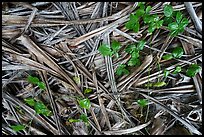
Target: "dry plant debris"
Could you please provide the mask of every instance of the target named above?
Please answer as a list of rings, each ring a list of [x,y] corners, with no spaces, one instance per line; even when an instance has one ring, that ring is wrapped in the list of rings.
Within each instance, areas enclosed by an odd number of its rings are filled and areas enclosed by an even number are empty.
[[[197,2],[2,2],[2,135],[124,135],[202,135],[202,10],[202,2]]]

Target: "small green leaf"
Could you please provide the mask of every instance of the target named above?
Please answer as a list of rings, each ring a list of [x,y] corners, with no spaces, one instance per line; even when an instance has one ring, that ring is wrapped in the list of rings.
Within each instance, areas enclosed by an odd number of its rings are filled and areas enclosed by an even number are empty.
[[[159,21],[159,17],[156,13],[155,15],[151,15],[153,16],[153,20],[155,23]]]
[[[149,14],[150,10],[151,12],[152,7],[151,6],[147,6],[146,11],[145,12]]]
[[[77,84],[80,84],[80,77],[76,76],[74,76],[73,79]]]
[[[182,47],[177,47],[173,49],[172,54],[174,58],[180,58],[183,54],[184,52]]]
[[[164,8],[164,14],[167,18],[168,17],[172,16],[173,10],[172,6],[170,5],[165,5]]]
[[[145,24],[148,24],[154,21],[154,18],[150,15],[146,14],[143,16],[143,20]]]
[[[116,70],[116,74],[119,76],[120,76],[124,74],[129,74],[129,72],[126,68],[126,65],[124,64],[122,64],[118,66]]]
[[[118,52],[120,48],[121,44],[120,46],[120,42],[114,40],[111,44],[111,47],[114,53]]]
[[[167,84],[163,81],[161,82],[157,82],[153,84],[153,87],[162,87],[166,85]]]
[[[162,26],[164,21],[162,20],[161,20],[157,22],[156,27],[158,29]]]
[[[164,69],[164,77],[166,78],[170,73],[171,72],[166,69]]]
[[[142,8],[143,10],[144,8],[145,2],[138,2],[138,7]]]
[[[80,122],[80,119],[69,119],[69,122],[73,123],[74,122]]]
[[[42,102],[36,102],[34,106],[34,108],[37,114],[42,114],[46,116],[51,116],[51,112],[52,113]]]
[[[28,105],[33,106],[35,105],[35,100],[32,98],[26,98],[28,99],[25,98],[24,100]]]
[[[139,59],[137,58],[132,57],[128,62],[128,66],[139,66],[141,63]]]
[[[170,36],[174,37],[178,35],[179,33],[179,31],[178,30],[174,30],[170,32]]]
[[[144,46],[146,43],[144,40],[142,40],[138,42],[137,49],[142,50],[143,50]]]
[[[176,66],[175,71],[174,69],[173,74],[179,74],[177,73],[181,72],[181,66]]]
[[[194,77],[201,69],[201,67],[199,65],[195,64],[191,64],[187,70],[186,73],[186,75],[190,77]]]
[[[133,44],[129,45],[128,45],[125,50],[126,52],[131,54],[133,52],[137,50],[135,45]]]
[[[153,83],[148,83],[143,86],[147,87],[152,87],[153,85]]]
[[[179,11],[176,13],[176,22],[179,24],[181,21],[183,17],[182,13]]]
[[[45,84],[42,82],[38,82],[37,84],[39,88],[45,90],[46,88]]]
[[[144,107],[147,106],[148,102],[148,100],[146,99],[140,99],[138,100],[137,101],[137,102],[140,107]]]
[[[37,84],[39,81],[40,80],[36,77],[32,77],[34,76],[29,75],[27,79],[30,83],[35,84]]]
[[[164,23],[163,24],[167,26],[169,24],[173,22],[173,21],[172,17],[164,17]]]
[[[148,30],[149,33],[153,33],[156,28],[156,23],[152,22],[153,23],[150,23]]]
[[[133,30],[136,34],[139,30],[140,26],[139,22],[140,21],[136,22],[133,28]]]
[[[178,24],[175,22],[173,22],[168,25],[168,29],[171,31],[176,30],[178,30]]]
[[[133,51],[131,54],[131,58],[135,58],[134,59],[139,57],[139,51],[137,50]]]
[[[116,58],[119,58],[119,53],[117,51],[115,54]]]
[[[90,109],[91,105],[90,101],[87,97],[86,99],[79,100],[79,104],[81,108]]]
[[[169,60],[173,58],[172,54],[167,54],[161,57],[165,60]]]
[[[99,49],[98,49],[100,53],[104,56],[111,56],[112,54],[112,52],[109,46],[108,45],[103,43],[104,44],[100,45]]]
[[[183,18],[180,23],[180,24],[182,27],[183,28],[187,26],[189,22],[188,22],[187,18]],[[179,25],[179,27],[180,27],[180,26]]]
[[[16,125],[14,126],[10,126],[13,130],[17,132],[21,130],[24,130],[25,128],[25,126],[23,125]]]
[[[88,93],[92,92],[92,89],[88,88],[87,87],[84,91],[84,94],[88,94]]]
[[[145,13],[144,9],[138,9],[137,11],[136,9],[135,15],[138,17],[143,16]]]
[[[80,116],[80,120],[81,120],[86,123],[88,123],[88,119],[86,115],[85,114],[81,114]]]
[[[125,27],[130,30],[133,30],[135,28],[135,24],[139,22],[138,17],[136,15],[132,14],[131,13],[129,21],[125,24]]]
[[[138,5],[141,9],[143,5],[144,7],[145,2],[138,2]],[[144,9],[144,8],[143,7],[143,9]]]

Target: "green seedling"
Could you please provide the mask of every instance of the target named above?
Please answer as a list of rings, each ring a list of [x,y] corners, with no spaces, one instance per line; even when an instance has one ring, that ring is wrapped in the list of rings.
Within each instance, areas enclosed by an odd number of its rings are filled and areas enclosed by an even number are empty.
[[[179,11],[173,11],[173,9],[171,5],[165,5],[164,10],[164,12],[163,10],[165,16],[164,20],[164,24],[168,25],[168,29],[170,30],[170,35],[174,37],[175,36],[176,36],[181,33],[184,32],[184,28],[188,25],[188,21],[187,18],[183,17],[183,14]]]
[[[145,84],[144,86],[147,87],[156,87],[157,88],[162,87],[167,85],[163,80],[162,82],[150,83]]]
[[[183,48],[181,47],[178,47],[174,48],[172,52],[172,56],[175,58],[181,58],[181,57],[184,53]]]
[[[195,64],[191,64],[187,70],[186,73],[186,75],[190,77],[194,77],[201,69],[201,67],[199,65]]]
[[[71,119],[73,118],[69,119],[70,124],[71,123],[76,122],[80,122],[81,121],[85,123],[86,124],[88,124],[88,118],[85,114],[81,114],[79,118],[80,119]]]
[[[15,125],[9,126],[16,132],[17,132],[25,129],[25,126],[23,125],[18,124],[20,125]]]
[[[167,77],[170,73],[171,72],[166,69],[164,69],[164,77],[167,78]]]
[[[182,47],[177,47],[173,49],[171,54],[167,54],[161,57],[165,60],[169,60],[175,58],[181,58],[184,53],[184,51]]]
[[[140,107],[144,107],[147,106],[148,102],[148,100],[146,99],[140,99],[138,100],[137,101],[137,102]]]
[[[171,17],[173,12],[173,9],[171,5],[165,5],[164,7],[164,11],[163,11],[165,16],[167,17]]]
[[[111,46],[113,54],[115,54],[118,59],[119,56],[118,51],[119,53],[120,47],[121,47],[120,42],[114,40],[111,44]]]
[[[139,53],[141,49],[142,51],[146,43],[144,40],[140,40],[142,41],[139,41],[137,45],[135,44],[128,45],[125,50],[126,52],[131,54],[131,57],[129,61],[128,62],[128,66],[139,66],[141,63],[139,59]]]
[[[104,44],[100,45],[100,48],[99,46],[98,50],[103,56],[112,56],[114,53],[118,59],[119,56],[118,51],[119,51],[121,46],[120,43],[120,42],[114,40],[111,44],[111,46],[108,45],[103,43]]]
[[[69,122],[73,123],[74,122],[80,122],[80,119],[69,119]]]
[[[36,102],[34,106],[34,108],[37,114],[41,114],[47,116],[51,116],[52,114],[52,112],[41,102]]]
[[[82,99],[78,101],[81,108],[90,109],[91,105],[90,101],[87,97],[86,99]]]
[[[28,98],[23,100],[29,105],[33,107],[34,107],[35,111],[37,114],[41,114],[47,116],[51,116],[52,114],[52,112],[44,105],[45,104],[39,101],[37,101],[32,98]]]
[[[100,53],[104,56],[112,56],[113,53],[112,53],[111,49],[108,45],[103,43],[98,49]]]
[[[146,3],[142,3],[142,2],[138,4],[139,9],[136,10],[135,13],[130,15],[130,19],[129,20],[125,25],[126,28],[130,30],[132,30],[137,33],[139,31],[140,27],[140,18],[144,16],[146,14],[148,14],[151,9],[151,6],[148,6],[145,10],[145,6],[144,4]]]
[[[169,60],[174,58],[173,57],[172,54],[167,54],[161,57],[165,60]]]
[[[36,77],[32,77],[34,76],[29,75],[27,79],[30,83],[34,84],[38,84],[36,83],[40,82],[38,78]]]
[[[73,79],[76,83],[76,84],[80,84],[80,77],[76,76],[74,76]]]
[[[131,13],[129,21],[125,24],[125,27],[130,30],[132,30],[137,33],[138,32],[140,27],[139,20],[139,19],[136,15],[132,14]]]
[[[153,83],[148,83],[143,86],[150,88],[148,87],[153,87]]]
[[[35,104],[35,100],[32,98],[28,98],[23,100],[29,105],[33,107]]]
[[[124,73],[124,75],[129,74],[129,70],[126,69],[126,65],[125,64],[121,64],[121,66],[120,64],[116,70],[116,74],[119,76],[123,75]]]
[[[160,20],[159,16],[157,14],[153,15],[151,15],[149,14],[152,8],[150,7],[152,6],[147,6],[146,9],[144,3],[139,3],[141,4],[138,4],[139,9],[136,10],[135,13],[130,15],[130,19],[129,20],[125,25],[126,28],[130,30],[132,30],[137,33],[139,31],[140,27],[140,23],[139,23],[141,18],[143,19],[144,23],[149,25],[148,30],[148,31],[151,35],[155,29],[159,29],[162,25],[163,24],[163,20]]]
[[[43,82],[39,81],[40,80],[36,77],[32,77],[34,76],[29,75],[27,79],[28,81],[29,82],[33,84],[39,85],[38,86],[40,89],[45,90],[46,88],[45,84]]]
[[[92,92],[92,89],[88,88],[87,87],[84,91],[84,94],[88,94],[88,93]]]
[[[85,114],[81,114],[80,116],[80,120],[86,123],[88,123],[88,119],[86,115]]]
[[[161,82],[157,82],[153,84],[153,87],[158,87],[156,88],[161,87],[168,85],[163,81]]]
[[[181,66],[176,66],[175,71],[174,69],[173,74],[179,74],[177,73],[181,72]]]
[[[154,15],[147,15],[143,17],[144,23],[149,25],[148,30],[148,31],[151,35],[153,33],[155,29],[159,29],[163,24],[164,21],[160,19],[158,15],[156,14]]]
[[[46,88],[45,84],[42,82],[38,82],[37,84],[39,88],[45,90]]]

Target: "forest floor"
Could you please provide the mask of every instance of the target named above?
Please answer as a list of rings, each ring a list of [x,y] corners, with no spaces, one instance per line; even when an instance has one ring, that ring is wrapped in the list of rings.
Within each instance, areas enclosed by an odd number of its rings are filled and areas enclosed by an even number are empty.
[[[2,135],[56,135],[60,134],[71,135],[184,135],[202,135],[202,129],[202,6],[202,2],[28,2],[2,2]]]

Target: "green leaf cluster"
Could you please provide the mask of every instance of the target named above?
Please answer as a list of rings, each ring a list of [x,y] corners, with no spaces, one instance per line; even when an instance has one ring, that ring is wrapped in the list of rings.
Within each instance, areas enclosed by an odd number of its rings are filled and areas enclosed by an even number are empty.
[[[163,24],[164,21],[160,19],[158,15],[157,14],[151,15],[150,16],[149,12],[145,12],[147,13],[143,15],[143,20],[146,25],[147,23],[149,27],[148,28],[148,32],[152,34],[153,33],[155,29],[159,29]],[[147,9],[149,7],[149,9],[152,8],[148,6]]]
[[[121,43],[115,40],[113,42],[112,40],[111,46],[107,45],[108,44],[103,43],[99,46],[98,51],[104,56],[112,56],[114,53],[118,59],[119,56],[118,51],[119,51],[121,46],[120,44]]]
[[[161,57],[165,60],[169,60],[175,58],[181,58],[181,57],[184,53],[184,51],[182,47],[177,47],[173,49],[171,54],[167,54]]]
[[[194,77],[201,69],[201,67],[199,65],[195,64],[191,64],[187,70],[186,73],[186,75],[190,77]]]
[[[32,77],[34,76],[29,75],[27,79],[28,81],[29,82],[33,84],[39,85],[38,86],[39,88],[43,90],[47,89],[46,88],[45,84],[38,79],[37,77]]]
[[[116,72],[116,73],[119,77],[120,76],[124,74],[125,76],[125,74],[129,74],[129,70],[127,69],[125,64],[121,64],[117,67]]]
[[[183,17],[183,14],[179,11],[173,11],[173,9],[171,5],[165,5],[164,10],[165,19],[163,20],[165,20],[165,24],[169,25],[168,26],[169,31],[170,29],[170,35],[172,36],[176,36],[181,33],[184,32],[184,28],[188,25],[188,21],[187,18]]]
[[[29,105],[33,107],[34,107],[35,111],[37,114],[41,114],[47,116],[51,116],[52,114],[52,112],[45,106],[43,102],[34,100],[33,98],[28,98],[23,100]]]
[[[139,8],[139,9],[136,10],[135,13],[130,15],[130,19],[129,20],[125,25],[126,28],[130,30],[132,30],[137,33],[139,31],[140,27],[140,19],[144,19],[143,20],[146,25],[147,23],[149,27],[148,28],[148,32],[152,34],[153,33],[155,29],[159,29],[163,24],[163,20],[160,20],[159,16],[157,14],[151,15],[148,13],[151,11],[152,7],[150,6],[145,7],[145,3],[142,3],[142,2],[138,4]]]
[[[137,33],[139,31],[140,27],[140,18],[147,14],[149,14],[150,10],[151,10],[151,6],[147,6],[149,7],[145,8],[145,3],[143,2],[139,2],[138,6],[139,8],[134,12],[136,13],[131,14],[130,17],[129,21],[125,24],[125,27],[130,30],[132,30]]]
[[[128,62],[128,66],[137,66],[141,64],[141,63],[139,59],[139,54],[140,50],[143,50],[144,46],[146,43],[144,40],[140,40],[142,41],[139,41],[137,45],[135,44],[128,45],[125,50],[127,53],[131,54],[131,57],[129,61]]]

